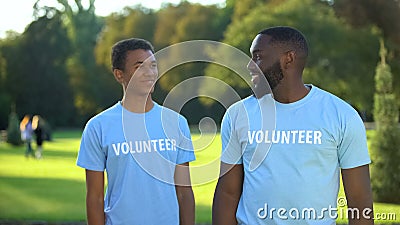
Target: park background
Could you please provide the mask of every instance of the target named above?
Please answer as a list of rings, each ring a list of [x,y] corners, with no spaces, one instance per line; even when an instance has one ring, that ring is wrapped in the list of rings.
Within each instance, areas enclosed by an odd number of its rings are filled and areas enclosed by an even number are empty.
[[[39,114],[45,119],[52,134],[52,140],[44,144],[43,160],[24,159],[24,146],[6,143],[7,131],[3,132],[0,147],[0,220],[38,221],[83,221],[85,217],[84,206],[84,171],[75,166],[81,131],[89,118],[121,99],[122,90],[111,74],[110,49],[115,42],[125,38],[138,37],[151,41],[157,51],[176,43],[191,40],[213,40],[229,44],[248,54],[251,42],[257,32],[266,27],[280,25],[289,25],[300,29],[308,39],[310,47],[310,57],[304,73],[304,80],[336,94],[357,109],[364,121],[376,124],[376,101],[379,66],[384,61],[385,69],[389,68],[390,82],[385,82],[389,87],[383,92],[391,95],[389,104],[395,112],[392,121],[397,126],[400,100],[400,67],[400,3],[396,0],[337,0],[333,1],[309,0],[227,0],[225,4],[205,5],[183,1],[178,4],[164,3],[160,9],[151,9],[138,5],[129,7],[108,16],[98,16],[94,6],[95,0],[87,1],[58,0],[60,6],[54,7],[36,4],[31,7],[35,19],[21,34],[10,30],[0,42],[0,130],[9,130],[20,121],[25,114]],[[197,62],[178,66],[169,71],[159,79],[153,98],[161,104],[169,92],[178,84],[190,78],[199,76],[214,77],[228,83],[242,98],[250,94],[250,87],[240,76],[225,68],[214,64]],[[202,137],[197,132],[197,125],[202,118],[210,116],[218,125],[226,109],[218,102],[210,98],[202,97],[193,99],[186,103],[180,112],[188,119],[194,134],[194,139]],[[380,212],[395,213],[398,219],[378,221],[384,223],[400,223],[400,193],[394,189],[400,189],[400,166],[379,173],[371,178],[386,177],[385,182],[391,182],[390,195],[375,203]],[[399,145],[393,144],[399,136],[384,141],[393,152],[385,153],[392,157],[383,157],[373,142],[375,134],[381,134],[372,128],[368,133],[371,154],[376,165],[398,165]],[[197,222],[210,223],[210,208],[215,182],[195,187],[198,214]],[[218,157],[221,148],[218,133],[206,149],[197,153],[199,164],[204,164]],[[199,90],[206,89],[213,95],[223,94],[224,90],[209,83],[200,83],[190,88]],[[385,44],[387,54],[382,54],[380,42]]]

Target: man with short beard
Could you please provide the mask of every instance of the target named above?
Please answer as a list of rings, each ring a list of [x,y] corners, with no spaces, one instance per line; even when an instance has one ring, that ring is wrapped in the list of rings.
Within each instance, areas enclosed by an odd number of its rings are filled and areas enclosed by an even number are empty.
[[[291,27],[273,27],[260,31],[253,41],[250,50],[252,58],[248,65],[254,85],[253,95],[229,107],[222,121],[221,134],[222,141],[221,174],[215,192],[213,206],[213,225],[236,224],[335,224],[337,213],[337,199],[340,182],[340,171],[345,190],[348,207],[359,211],[359,217],[350,215],[350,224],[373,224],[372,213],[373,204],[370,184],[369,167],[370,160],[367,147],[365,128],[357,112],[347,103],[335,96],[313,85],[303,83],[302,76],[308,54],[308,45],[303,33]]]

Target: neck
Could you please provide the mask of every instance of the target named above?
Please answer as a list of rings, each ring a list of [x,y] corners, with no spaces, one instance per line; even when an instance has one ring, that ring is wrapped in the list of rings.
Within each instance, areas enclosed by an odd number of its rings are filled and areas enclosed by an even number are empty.
[[[292,103],[297,101],[303,98],[309,93],[310,89],[304,85],[303,81],[299,82],[297,81],[292,83],[288,82],[284,83],[281,83],[272,90],[274,97],[275,100],[281,103]]]
[[[152,109],[154,105],[151,95],[146,96],[148,97],[138,96],[129,96],[125,95],[121,101],[123,107],[126,109],[131,112],[138,113],[144,113],[148,112]]]

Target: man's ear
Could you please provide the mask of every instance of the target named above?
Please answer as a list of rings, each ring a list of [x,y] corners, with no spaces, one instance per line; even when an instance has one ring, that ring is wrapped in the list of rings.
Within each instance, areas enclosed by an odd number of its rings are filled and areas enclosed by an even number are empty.
[[[123,80],[123,71],[119,69],[113,69],[114,78],[120,83],[122,84]]]
[[[288,52],[282,57],[283,61],[283,67],[284,69],[288,69],[289,67],[293,65],[296,57],[296,53],[294,51],[290,51]]]

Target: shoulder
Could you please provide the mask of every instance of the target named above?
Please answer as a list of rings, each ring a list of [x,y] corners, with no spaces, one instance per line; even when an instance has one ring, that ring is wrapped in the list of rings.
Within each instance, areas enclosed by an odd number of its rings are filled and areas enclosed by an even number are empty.
[[[263,98],[258,99],[253,95],[251,95],[229,106],[224,115],[224,120],[228,119],[232,121],[235,121],[239,123],[246,121],[254,115],[258,114],[265,99],[272,99],[270,95],[262,97]]]
[[[351,116],[358,115],[358,112],[347,102],[335,95],[327,91],[322,89],[315,86],[312,87],[315,88],[315,98],[317,98],[324,108],[325,109],[330,110],[334,112],[343,116]]]
[[[188,122],[186,118],[181,114],[167,107],[156,104],[155,107],[158,107],[158,110],[160,114],[160,119],[164,127],[164,129],[174,129],[178,127],[180,127],[180,129],[189,129],[188,126]]]
[[[158,110],[160,114],[160,118],[159,118],[162,124],[163,131],[167,134],[178,134],[178,136],[183,137],[182,134],[190,136],[190,132],[189,125],[187,120],[184,116],[177,112],[167,107],[156,104],[155,106],[158,107]]]
[[[162,117],[165,119],[179,118],[179,120],[183,120],[186,121],[186,118],[181,114],[167,107],[161,105],[155,104],[155,107],[158,107]]]
[[[120,105],[119,104],[121,103],[117,103],[112,106],[108,108],[96,115],[89,119],[86,125],[85,129],[98,127],[99,126],[103,123],[107,122],[108,121],[115,121],[115,118],[121,118],[122,109]]]
[[[257,99],[254,95],[251,95],[235,103],[228,107],[226,114],[236,114],[242,112],[242,111],[255,105],[256,105],[255,102],[256,104],[258,100]]]

